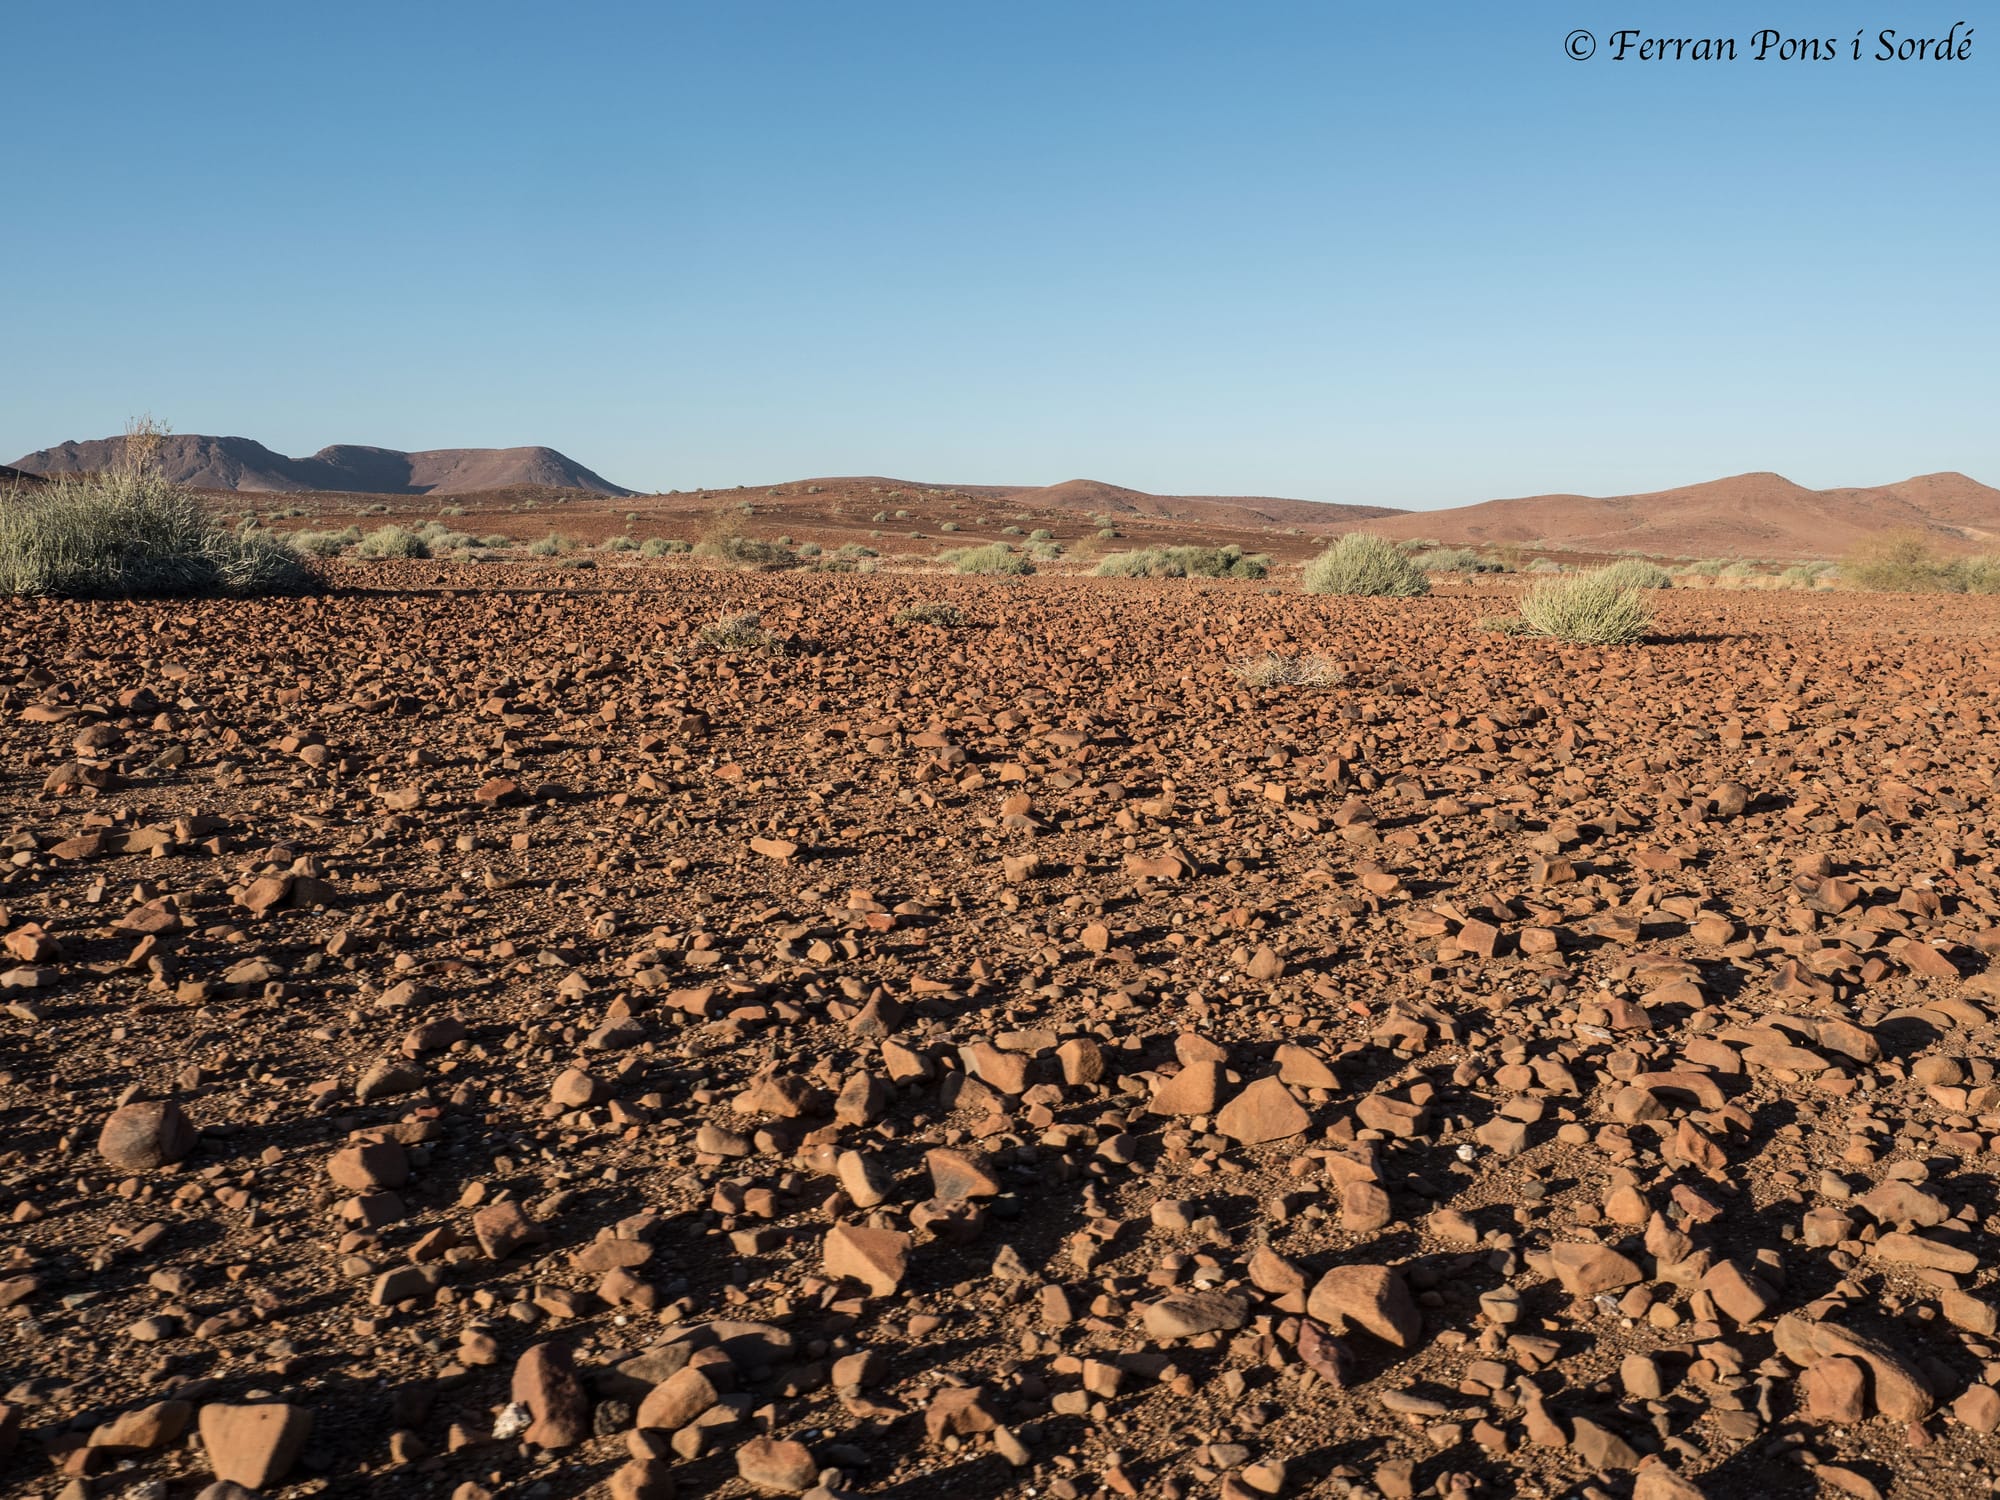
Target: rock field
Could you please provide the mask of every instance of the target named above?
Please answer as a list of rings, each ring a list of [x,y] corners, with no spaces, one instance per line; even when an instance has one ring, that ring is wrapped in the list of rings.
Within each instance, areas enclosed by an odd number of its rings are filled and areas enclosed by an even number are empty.
[[[1491,599],[1325,600],[1248,584],[672,572],[562,579],[504,568],[408,563],[369,570],[369,586],[304,602],[10,603],[0,638],[0,1494],[45,1497],[951,1497],[1946,1497],[2000,1489],[1996,1155],[2000,1148],[2000,806],[2000,600],[1664,593],[1660,638],[1636,649],[1569,649],[1477,630]],[[1330,658],[1335,685],[1250,689],[1229,664],[1259,651]],[[919,598],[957,606],[957,625],[895,622]]]

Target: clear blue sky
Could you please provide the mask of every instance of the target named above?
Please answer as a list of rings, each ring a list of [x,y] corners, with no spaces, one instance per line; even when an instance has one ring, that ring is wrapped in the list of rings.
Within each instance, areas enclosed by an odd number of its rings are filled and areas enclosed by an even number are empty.
[[[1046,483],[1083,475],[1158,491],[1259,493],[1428,507],[1552,489],[1616,494],[1768,467],[1818,487],[1955,467],[2000,485],[2000,15],[1913,0],[1723,5],[1512,0],[1440,5],[756,0],[625,4],[167,5],[20,0],[8,7],[0,461],[66,439],[109,435],[147,409],[184,431],[246,435],[297,455],[336,441],[415,447],[549,443],[631,487],[685,488],[859,472],[933,481]],[[1839,63],[1612,63],[1609,32],[1746,37],[1760,26],[1840,39]],[[1971,60],[1947,65],[1847,61],[1857,27],[1931,35],[1966,17],[1977,26]],[[1574,27],[1600,34],[1593,61],[1564,55]]]

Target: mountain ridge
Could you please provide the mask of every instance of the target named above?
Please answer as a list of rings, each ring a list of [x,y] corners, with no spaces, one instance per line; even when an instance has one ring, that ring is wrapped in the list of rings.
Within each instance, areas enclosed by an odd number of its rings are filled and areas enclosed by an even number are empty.
[[[525,484],[583,490],[614,497],[634,494],[555,450],[544,446],[402,450],[365,445],[333,444],[305,458],[289,458],[248,437],[172,434],[158,438],[150,462],[170,481],[203,489],[266,493],[313,491],[412,495],[468,493]],[[128,439],[118,437],[65,443],[22,456],[11,467],[42,475],[102,471],[123,463]]]

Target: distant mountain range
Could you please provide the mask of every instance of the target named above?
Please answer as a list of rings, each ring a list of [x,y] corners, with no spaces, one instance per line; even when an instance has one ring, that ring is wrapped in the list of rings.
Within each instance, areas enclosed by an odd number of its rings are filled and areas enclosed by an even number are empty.
[[[247,438],[171,434],[160,440],[152,461],[166,478],[195,488],[256,492],[326,491],[402,495],[465,493],[527,485],[577,489],[618,497],[633,494],[547,446],[443,449],[412,452],[370,446],[340,445],[327,447],[307,458],[289,458]],[[127,438],[119,437],[62,444],[22,456],[12,467],[40,475],[98,471],[117,466],[123,459]]]
[[[1161,495],[1082,478],[1045,486],[925,484],[876,476],[849,476],[753,487],[786,498],[759,510],[823,507],[836,502],[872,504],[896,494],[908,505],[945,493],[1010,505],[1022,511],[1182,523],[1209,529],[1295,529],[1319,536],[1365,528],[1397,538],[1476,546],[1516,544],[1533,549],[1605,554],[1631,550],[1657,556],[1792,559],[1837,557],[1865,538],[1891,529],[1925,532],[1948,549],[2000,550],[2000,491],[1955,471],[1929,474],[1882,486],[1811,490],[1771,472],[1756,472],[1650,493],[1600,498],[1571,494],[1529,496],[1428,511],[1253,496]],[[201,489],[258,492],[338,492],[385,495],[463,495],[528,486],[572,489],[621,499],[635,494],[548,447],[410,451],[350,445],[327,447],[308,458],[289,458],[246,438],[176,435],[161,439],[153,461],[171,480]],[[126,438],[67,443],[26,455],[11,466],[32,476],[110,469],[123,459]]]
[[[2000,540],[2000,491],[1957,472],[1929,474],[1882,486],[1810,490],[1771,472],[1756,472],[1663,491],[1607,498],[1559,494],[1496,500],[1444,510],[1408,512],[1371,528],[1398,539],[1426,538],[1454,545],[1519,544],[1576,552],[1638,551],[1655,556],[1737,557],[1775,559],[1836,558],[1867,537],[1896,529],[1930,534],[1946,545],[1955,542],[1990,547]]]

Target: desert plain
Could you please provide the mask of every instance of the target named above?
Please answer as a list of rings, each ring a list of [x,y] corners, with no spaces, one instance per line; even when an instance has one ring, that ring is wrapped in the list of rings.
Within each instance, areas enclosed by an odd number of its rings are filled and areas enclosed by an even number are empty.
[[[0,619],[0,1374],[0,1491],[33,1496],[824,1496],[1899,1497],[1990,1493],[2000,1416],[1994,1244],[2000,1117],[2000,877],[1995,865],[2000,599],[1819,590],[1665,589],[1640,645],[1579,647],[1481,629],[1522,580],[1476,577],[1412,600],[1303,595],[1289,579],[962,578],[929,568],[754,572],[608,557],[602,565],[341,560],[318,596],[253,600],[13,601]],[[1256,686],[1255,658],[1313,664],[1300,681]]]

